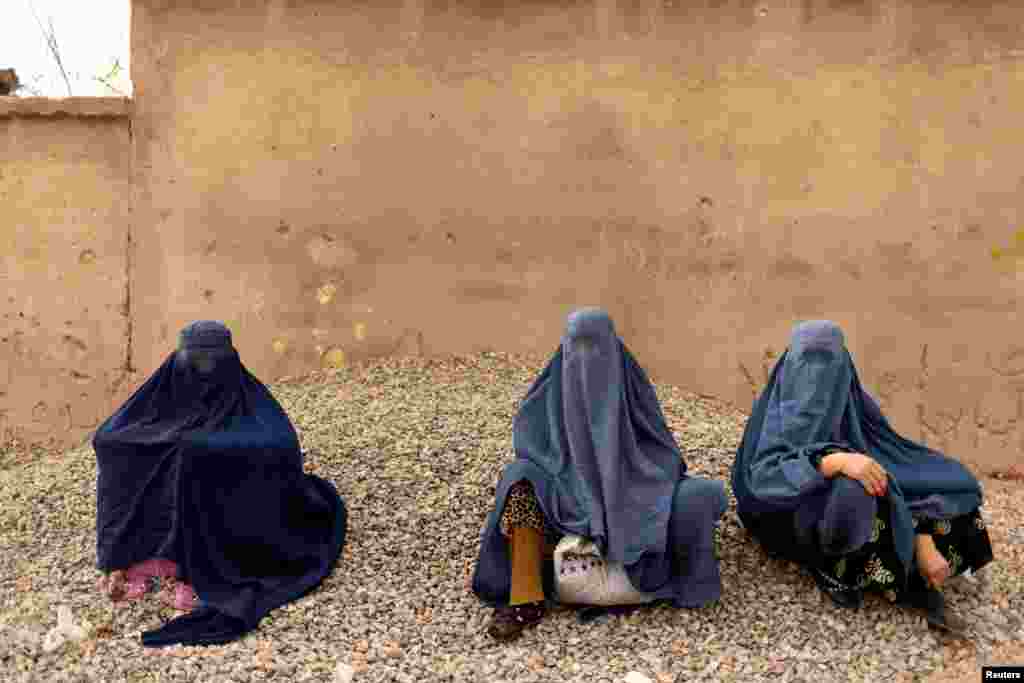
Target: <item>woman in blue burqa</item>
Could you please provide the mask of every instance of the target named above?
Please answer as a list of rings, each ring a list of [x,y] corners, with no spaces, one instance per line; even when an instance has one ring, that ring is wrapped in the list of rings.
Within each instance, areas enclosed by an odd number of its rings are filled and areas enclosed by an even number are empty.
[[[145,646],[217,644],[228,642],[255,628],[265,614],[315,588],[329,574],[341,553],[347,526],[346,507],[331,483],[305,472],[297,435],[287,415],[266,387],[244,368],[232,343],[230,331],[217,321],[197,321],[181,331],[179,345],[149,379],[96,432],[93,443],[97,459],[97,565],[105,574],[102,586],[112,600],[142,599],[157,581],[177,584],[176,607],[189,612],[141,636]]]
[[[472,587],[479,598],[496,607],[487,632],[496,639],[509,641],[545,615],[545,599],[558,597],[545,555],[557,538],[570,534],[594,541],[605,563],[622,565],[633,588],[653,599],[669,599],[678,607],[698,607],[720,598],[721,580],[714,545],[714,529],[728,505],[723,483],[687,475],[681,453],[667,425],[651,381],[617,335],[609,315],[600,309],[582,309],[570,314],[561,346],[529,389],[513,422],[514,459],[504,470],[496,491],[496,506],[487,519]]]
[[[810,570],[820,589],[841,607],[860,607],[865,590],[882,592],[891,601],[925,610],[930,627],[962,634],[966,624],[946,610],[941,589],[948,577],[980,569],[994,558],[981,512],[982,492],[979,482],[960,462],[896,434],[876,402],[861,385],[841,329],[830,321],[810,321],[795,326],[787,351],[778,361],[762,394],[755,403],[733,466],[732,482],[741,521],[770,554],[796,561]]]

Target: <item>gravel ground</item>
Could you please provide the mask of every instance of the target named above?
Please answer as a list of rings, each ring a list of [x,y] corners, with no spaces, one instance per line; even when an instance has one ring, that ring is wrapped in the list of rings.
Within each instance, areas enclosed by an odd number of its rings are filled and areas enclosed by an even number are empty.
[[[350,509],[350,533],[340,566],[315,593],[268,616],[256,632],[226,647],[142,650],[137,637],[172,614],[151,600],[116,609],[95,594],[94,515],[95,460],[89,445],[59,455],[12,444],[0,449],[0,680],[7,681],[397,681],[654,681],[956,681],[978,680],[980,661],[1007,663],[1024,651],[1024,524],[1024,486],[986,479],[986,513],[998,561],[977,576],[952,582],[949,604],[974,625],[970,644],[940,643],[917,616],[870,598],[862,611],[840,611],[822,599],[811,580],[789,564],[769,559],[737,525],[734,508],[727,513],[722,535],[723,599],[701,610],[649,609],[580,626],[570,610],[557,611],[513,645],[495,645],[483,631],[489,613],[468,590],[480,532],[500,469],[510,458],[511,422],[517,403],[545,359],[485,353],[441,360],[392,359],[271,385],[300,432],[308,470],[335,481]],[[746,416],[716,401],[661,384],[657,391],[692,472],[725,480]]]

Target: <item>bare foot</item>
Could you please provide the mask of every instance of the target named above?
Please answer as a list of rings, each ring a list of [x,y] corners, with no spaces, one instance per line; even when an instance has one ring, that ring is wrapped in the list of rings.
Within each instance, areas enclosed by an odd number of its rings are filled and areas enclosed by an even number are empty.
[[[97,582],[97,587],[101,593],[105,594],[110,600],[116,602],[122,600],[125,594],[125,572],[122,570],[116,570],[100,578]]]
[[[952,572],[947,561],[938,550],[932,537],[926,534],[920,534],[915,537],[915,551],[919,572],[927,585],[937,590],[941,588]]]

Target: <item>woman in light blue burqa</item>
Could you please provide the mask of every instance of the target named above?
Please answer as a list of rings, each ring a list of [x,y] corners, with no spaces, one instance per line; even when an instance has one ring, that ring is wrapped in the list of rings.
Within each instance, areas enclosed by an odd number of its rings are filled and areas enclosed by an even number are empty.
[[[982,490],[976,478],[958,462],[896,433],[875,401],[861,385],[841,329],[830,321],[809,321],[794,327],[789,347],[777,363],[765,389],[754,405],[733,465],[732,483],[741,520],[768,552],[798,562],[810,570],[820,589],[841,607],[860,607],[865,589],[882,592],[893,602],[925,609],[930,627],[962,633],[967,625],[946,610],[941,589],[948,577],[980,569],[994,558],[981,512]]]
[[[678,607],[699,607],[720,597],[721,581],[714,546],[714,529],[728,505],[723,483],[687,475],[681,453],[664,417],[651,381],[617,335],[612,319],[602,309],[578,309],[569,316],[561,346],[527,392],[512,426],[515,460],[505,467],[496,492],[496,506],[487,519],[472,589],[483,600],[497,607],[487,632],[497,640],[510,640],[545,616],[545,598],[554,598],[553,578],[543,572],[545,545],[568,533],[594,541],[604,562],[623,566],[633,587],[653,599],[669,599]]]

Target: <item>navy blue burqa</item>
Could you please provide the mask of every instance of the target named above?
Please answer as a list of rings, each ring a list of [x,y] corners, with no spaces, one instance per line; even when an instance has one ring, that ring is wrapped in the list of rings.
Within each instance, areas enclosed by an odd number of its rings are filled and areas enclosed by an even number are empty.
[[[230,342],[230,332],[217,322],[199,321],[183,330],[180,348],[97,430],[93,442],[98,464],[97,503],[97,565],[103,571],[121,570],[146,559],[161,558],[177,562],[180,579],[191,584],[204,605],[142,637],[145,646],[230,642],[255,627],[267,612],[315,588],[331,572],[343,545],[347,522],[346,506],[331,483],[304,472],[298,437],[289,419],[267,388],[244,368]]]
[[[562,344],[526,394],[513,424],[514,461],[506,466],[496,491],[496,507],[487,518],[472,590],[487,603],[508,603],[511,578],[508,542],[500,530],[500,521],[510,486],[523,479],[530,482],[548,523],[558,532],[592,538],[608,562],[623,563],[635,588],[671,600],[678,606],[699,606],[720,597],[721,581],[713,541],[714,528],[727,506],[723,483],[686,475],[686,466],[647,375],[616,334],[611,319],[601,309],[582,309],[570,315]]]
[[[795,326],[789,347],[776,364],[765,389],[755,403],[734,461],[732,481],[740,518],[769,551],[812,566],[821,555],[838,556],[858,548],[869,538],[876,509],[874,499],[867,496],[859,483],[841,475],[829,481],[816,467],[815,457],[832,450],[867,454],[884,467],[890,476],[887,492],[895,549],[904,570],[903,583],[913,568],[913,518],[949,519],[972,512],[983,503],[979,481],[959,462],[902,436],[893,429],[875,401],[862,386],[839,327],[828,321],[811,321]]]

